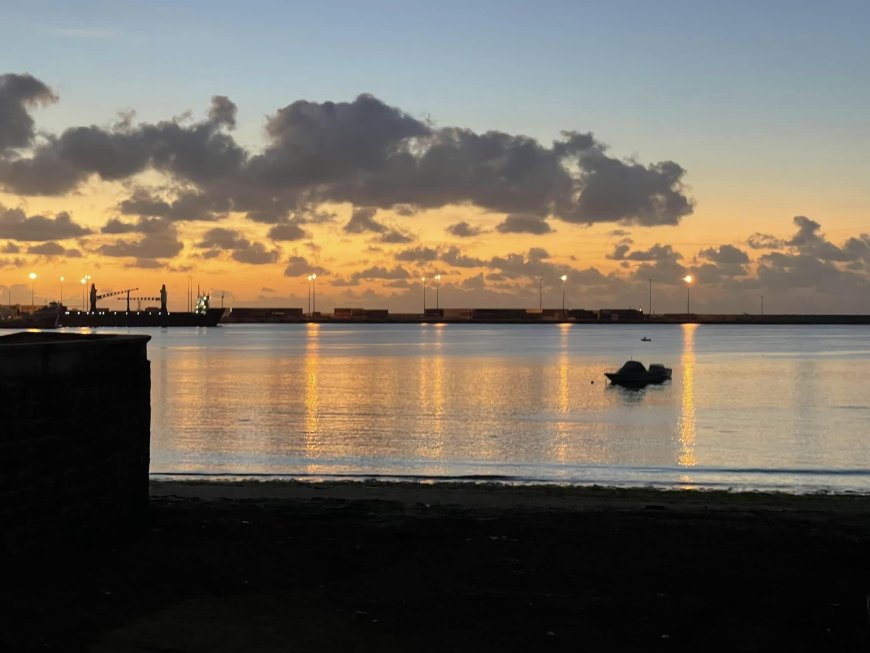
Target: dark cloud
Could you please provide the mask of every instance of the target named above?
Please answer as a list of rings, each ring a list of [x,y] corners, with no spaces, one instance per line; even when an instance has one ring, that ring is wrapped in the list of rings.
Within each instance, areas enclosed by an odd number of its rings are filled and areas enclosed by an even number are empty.
[[[20,253],[21,249],[19,246],[11,242],[7,242],[0,251],[0,253],[9,254]]]
[[[630,241],[618,244],[612,253],[607,255],[607,258],[614,260],[640,261],[644,262],[655,261],[675,261],[682,258],[682,255],[675,251],[671,245],[662,245],[658,243],[646,250],[630,251]]]
[[[379,266],[374,266],[353,274],[352,278],[357,280],[364,279],[406,279],[410,277],[409,273],[402,267],[395,267],[391,269]]]
[[[50,257],[58,257],[62,256],[68,258],[80,258],[82,255],[80,251],[76,249],[68,249],[53,241],[42,243],[42,244],[28,247],[27,253]]]
[[[455,236],[463,238],[468,238],[477,236],[481,234],[481,228],[470,225],[468,222],[463,221],[451,225],[446,228],[448,232]]]
[[[845,261],[849,259],[845,252],[825,239],[820,230],[822,225],[804,216],[795,216],[792,221],[798,228],[797,232],[786,244],[795,248],[802,253],[811,256],[827,261]]]
[[[283,274],[288,277],[293,277],[307,275],[313,273],[320,275],[328,274],[328,271],[320,266],[310,262],[306,258],[299,256],[291,256]]]
[[[384,234],[388,229],[386,226],[374,220],[374,216],[377,212],[377,208],[363,207],[353,209],[351,220],[343,228],[346,233],[373,233]]]
[[[747,243],[750,248],[755,249],[771,249],[775,250],[783,248],[785,245],[785,241],[769,234],[765,234],[756,232],[749,236]]]
[[[212,104],[208,114],[209,122],[216,126],[224,126],[230,129],[234,129],[236,125],[237,106],[225,96],[216,96],[211,97]]]
[[[378,238],[378,242],[393,244],[403,244],[415,241],[414,237],[406,233],[396,229],[390,229]]]
[[[206,210],[222,212],[227,205],[259,222],[280,223],[301,206],[315,207],[325,202],[349,202],[357,206],[392,209],[406,216],[426,208],[470,204],[489,211],[543,218],[551,215],[573,223],[612,221],[644,225],[675,224],[692,210],[692,201],[685,195],[683,168],[671,161],[647,165],[606,155],[606,146],[587,133],[566,132],[548,148],[527,137],[492,131],[481,133],[454,127],[435,128],[370,95],[361,95],[349,103],[294,101],[268,118],[266,125],[267,144],[262,152],[251,156],[225,131],[235,126],[236,106],[224,96],[214,96],[206,121],[190,122],[182,119],[134,125],[131,118],[108,128],[89,126],[71,128],[38,144],[30,157],[1,161],[0,181],[7,190],[22,193],[58,194],[72,189],[92,175],[108,180],[125,179],[151,168],[170,175],[176,183],[195,185],[197,194],[207,195]],[[23,112],[25,126],[14,131],[16,142],[29,142],[32,134],[27,98],[51,97],[36,79],[33,94],[12,93],[8,105]],[[374,225],[351,218],[349,232],[385,233]],[[166,206],[149,214],[174,218]],[[474,232],[458,226],[456,235]]]
[[[36,215],[29,217],[20,209],[5,208],[0,204],[0,237],[21,241],[41,241],[60,240],[88,235],[93,232],[89,229],[76,224],[68,213],[64,212],[59,213],[53,218],[41,215]]]
[[[144,235],[138,240],[120,239],[113,243],[100,246],[96,251],[106,256],[117,257],[128,257],[138,259],[148,259],[171,258],[177,255],[183,248],[183,244],[179,241],[177,227],[172,222],[159,218],[141,218],[136,225],[136,232]]]
[[[118,206],[119,211],[126,215],[134,215],[166,218],[175,221],[215,221],[225,218],[227,213],[231,208],[230,203],[224,198],[220,198],[197,192],[181,192],[173,200],[167,200],[153,194],[149,190],[142,188],[136,188],[131,196],[120,202]]]
[[[212,228],[205,233],[202,240],[195,245],[198,249],[205,249],[214,252],[229,252],[232,259],[242,263],[258,265],[273,263],[278,260],[279,254],[278,250],[267,250],[262,243],[250,241],[237,231],[221,228]]]
[[[545,219],[539,216],[531,215],[527,215],[511,214],[506,217],[505,220],[496,226],[496,230],[502,233],[528,233],[538,235],[550,233],[553,231]]]
[[[100,230],[102,234],[118,234],[135,233],[139,231],[139,226],[134,223],[127,223],[117,218],[111,218]]]
[[[228,126],[228,105],[222,99],[213,104],[208,120],[187,125],[178,120],[165,121],[154,124],[144,123],[134,126],[125,120],[109,128],[84,126],[67,129],[58,136],[48,137],[36,147],[31,157],[5,161],[0,166],[0,184],[10,192],[53,195],[68,192],[94,174],[105,180],[123,180],[150,168],[170,174],[178,180],[195,183],[206,189],[215,180],[230,176],[239,177],[248,154],[222,129]],[[218,187],[215,191],[216,199],[228,195]]]
[[[34,137],[34,122],[27,109],[35,105],[53,103],[57,98],[45,84],[28,74],[2,74],[0,78],[0,157],[10,148],[24,148],[30,145]]]
[[[281,224],[277,224],[271,227],[268,233],[268,237],[274,241],[292,241],[304,239],[310,236],[300,225],[295,222],[288,222]]]
[[[427,263],[438,259],[439,254],[437,250],[432,248],[420,246],[413,248],[405,249],[395,254],[394,258],[399,261],[423,263]]]
[[[715,247],[702,250],[698,253],[698,256],[719,265],[740,265],[749,263],[750,259],[745,252],[731,245],[726,244],[715,248]]]
[[[125,267],[130,268],[157,269],[165,267],[164,263],[156,259],[138,258],[133,261],[126,264]]]
[[[646,166],[632,161],[623,161],[606,156],[603,147],[594,147],[582,153],[577,160],[580,171],[579,177],[574,181],[574,187],[579,190],[579,197],[573,202],[561,196],[555,212],[556,216],[570,222],[586,223],[616,221],[647,226],[678,224],[681,218],[692,213],[694,204],[685,194],[685,188],[682,181],[686,171],[672,160]]]
[[[467,256],[457,247],[448,247],[440,253],[440,260],[449,265],[454,267],[467,268],[481,267],[485,265],[483,260],[476,258]]]

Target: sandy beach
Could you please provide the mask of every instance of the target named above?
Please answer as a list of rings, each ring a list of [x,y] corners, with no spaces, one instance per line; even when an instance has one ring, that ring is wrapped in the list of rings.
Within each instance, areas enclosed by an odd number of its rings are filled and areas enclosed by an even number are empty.
[[[150,523],[137,533],[99,546],[91,542],[8,561],[0,650],[225,652],[231,651],[530,651],[867,650],[870,577],[870,496],[806,495],[451,484],[372,483],[152,482]]]

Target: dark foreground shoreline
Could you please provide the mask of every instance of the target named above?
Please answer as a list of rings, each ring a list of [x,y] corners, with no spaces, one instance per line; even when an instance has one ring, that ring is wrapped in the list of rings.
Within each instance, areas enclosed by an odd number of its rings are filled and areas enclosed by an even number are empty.
[[[381,483],[205,483],[153,482],[150,525],[132,537],[75,545],[5,560],[4,606],[0,618],[0,650],[125,652],[324,651],[674,651],[865,651],[869,649],[867,596],[870,591],[870,496],[791,495],[660,490]]]

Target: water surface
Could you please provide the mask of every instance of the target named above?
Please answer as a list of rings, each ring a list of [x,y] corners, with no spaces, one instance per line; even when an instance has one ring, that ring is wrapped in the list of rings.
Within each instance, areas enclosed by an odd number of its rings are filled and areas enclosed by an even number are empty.
[[[870,492],[870,397],[866,383],[870,360],[870,329],[862,326],[549,325],[231,325],[213,329],[130,329],[152,335],[148,353],[152,363],[152,473],[165,475],[189,473],[302,477],[492,478],[526,482],[780,489],[796,493],[821,489]],[[608,385],[603,373],[630,358],[669,365],[674,370],[672,382],[635,392]]]

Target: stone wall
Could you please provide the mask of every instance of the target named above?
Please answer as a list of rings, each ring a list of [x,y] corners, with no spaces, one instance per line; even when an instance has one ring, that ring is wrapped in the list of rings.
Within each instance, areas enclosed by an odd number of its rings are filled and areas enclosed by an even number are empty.
[[[0,337],[0,530],[0,548],[13,552],[75,538],[106,535],[144,523],[147,513],[150,434],[150,367],[145,346],[150,336],[69,334],[42,332],[26,332]]]

